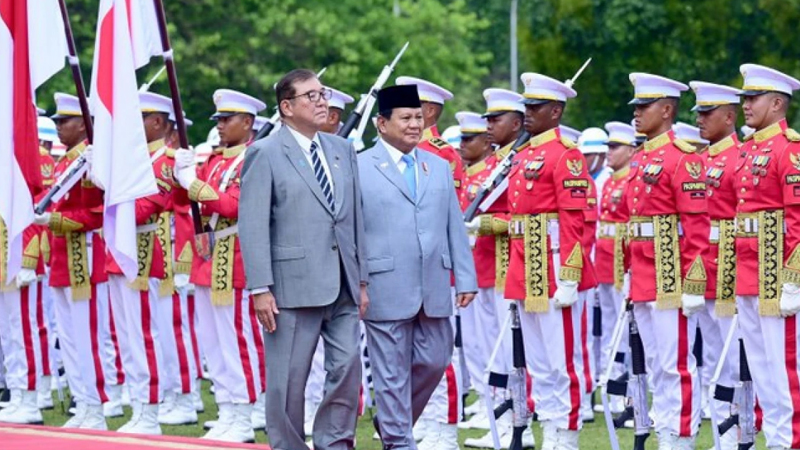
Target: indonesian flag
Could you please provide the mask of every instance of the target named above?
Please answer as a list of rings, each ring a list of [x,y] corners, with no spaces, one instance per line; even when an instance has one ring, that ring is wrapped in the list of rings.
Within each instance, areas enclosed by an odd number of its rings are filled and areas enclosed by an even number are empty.
[[[40,169],[38,140],[37,113],[35,107],[35,90],[64,66],[67,49],[64,29],[57,0],[0,0],[0,216],[7,226],[8,254],[1,258],[6,260],[6,278],[9,283],[13,281],[21,266],[22,256],[22,232],[34,221],[33,196],[43,188]]]
[[[149,155],[138,98],[138,91],[135,70],[148,62],[150,57],[158,52],[155,16],[152,0],[100,0],[91,92],[94,116],[94,142],[92,174],[105,189],[104,225],[103,229],[107,247],[127,278],[132,281],[138,273],[135,210],[135,199],[158,193]]]

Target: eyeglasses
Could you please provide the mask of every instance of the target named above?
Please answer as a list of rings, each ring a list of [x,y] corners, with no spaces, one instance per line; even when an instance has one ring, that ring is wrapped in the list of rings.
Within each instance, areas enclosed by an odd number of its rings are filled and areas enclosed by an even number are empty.
[[[332,90],[327,88],[323,88],[318,91],[314,90],[299,94],[292,97],[288,98],[289,100],[305,96],[313,103],[317,103],[322,97],[326,100],[330,100],[332,96]]]

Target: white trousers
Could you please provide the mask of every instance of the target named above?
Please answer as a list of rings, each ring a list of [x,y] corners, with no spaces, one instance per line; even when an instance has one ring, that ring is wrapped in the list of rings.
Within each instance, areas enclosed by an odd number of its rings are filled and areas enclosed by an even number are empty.
[[[161,385],[164,390],[180,394],[187,394],[192,392],[198,373],[190,325],[194,318],[189,315],[189,302],[186,289],[183,288],[173,293],[170,297],[163,297],[158,300],[158,320],[159,340],[163,356],[163,365],[160,369]]]
[[[684,437],[696,436],[700,421],[700,385],[695,358],[692,352],[692,345],[695,339],[697,322],[695,317],[685,318],[680,309],[658,310],[655,302],[636,302],[634,306],[634,315],[644,346],[646,355],[651,365],[647,368],[653,372],[649,378],[652,383],[652,412],[657,432],[665,432]]]
[[[462,399],[462,393],[465,392],[466,387],[462,388],[463,382],[459,352],[456,348],[452,354],[451,362],[447,367],[439,383],[431,396],[428,403],[420,417],[419,420],[429,420],[449,424],[455,424],[461,421],[463,408]],[[453,315],[451,322],[453,333],[456,333],[455,320]],[[455,289],[451,287],[451,299],[455,300]]]
[[[737,296],[740,331],[743,337],[749,365],[759,403],[763,411],[763,420],[762,427],[768,447],[800,448],[800,371],[798,365],[798,342],[800,342],[796,315],[786,318],[760,316],[758,312],[758,298],[754,296]]]
[[[559,429],[580,430],[582,426],[580,414],[581,396],[585,389],[581,343],[580,339],[582,300],[567,308],[559,309],[554,306],[554,301],[550,299],[548,312],[534,313],[525,312],[524,301],[518,301],[527,365],[533,380],[533,395],[536,411],[540,421],[549,421]]]
[[[707,301],[704,308],[696,314],[697,320],[702,334],[703,346],[703,365],[699,371],[702,389],[708,389],[711,379],[720,363],[723,363],[717,384],[728,387],[734,387],[738,381],[739,346],[738,341],[738,332],[734,335],[727,354],[722,358],[723,350],[732,322],[732,317],[719,318],[715,313],[715,301]],[[730,404],[725,402],[710,399],[710,407],[715,408],[718,419],[726,419],[730,414]]]
[[[324,347],[322,338],[320,338],[314,353],[311,367],[307,381],[305,391],[305,398],[307,402],[318,404],[322,401],[324,382],[326,372],[324,368]]]
[[[103,283],[92,286],[91,299],[73,301],[70,288],[56,287],[51,288],[60,346],[60,351],[72,395],[77,401],[90,405],[100,405],[108,400],[105,389],[107,373],[111,373],[114,363],[103,350],[103,341],[108,335],[107,323],[102,320],[104,311],[108,311],[108,284]]]
[[[480,288],[475,298],[469,306],[461,310],[462,341],[464,349],[464,355],[471,385],[479,395],[483,395],[485,387],[485,370],[490,358],[495,342],[501,331],[498,316],[498,303],[503,302],[502,297],[499,301],[493,288]],[[494,366],[505,370],[500,373],[508,373],[507,367],[503,364],[507,355],[497,352],[503,361],[496,361]]]
[[[218,403],[252,404],[263,390],[259,368],[259,358],[251,318],[253,314],[249,291],[236,289],[234,293],[234,303],[229,306],[216,306],[211,303],[211,291],[209,287],[196,286],[195,294],[201,345],[205,354],[209,375],[215,387],[215,396]]]
[[[3,351],[7,388],[33,391],[37,389],[37,379],[42,376],[41,351],[36,313],[37,309],[38,282],[27,286],[5,292],[0,292],[0,343]]]
[[[581,351],[583,367],[584,387],[584,393],[590,395],[594,390],[596,377],[597,363],[595,360],[595,348],[596,344],[593,332],[593,327],[595,311],[594,307],[596,300],[596,290],[593,288],[578,294],[582,297],[583,308],[581,314],[581,327],[580,331],[581,343]]]
[[[149,291],[141,291],[130,288],[124,276],[118,275],[110,275],[109,280],[116,333],[127,385],[132,401],[148,404],[158,404],[163,398],[162,373],[165,374],[165,361],[162,351],[162,339],[166,339],[165,334],[159,330],[159,309],[160,301],[158,294],[160,280],[149,279]]]

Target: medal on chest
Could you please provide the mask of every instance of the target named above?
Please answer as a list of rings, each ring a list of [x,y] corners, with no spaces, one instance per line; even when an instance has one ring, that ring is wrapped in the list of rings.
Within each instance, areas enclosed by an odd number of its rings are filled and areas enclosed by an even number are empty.
[[[524,167],[524,177],[528,182],[525,187],[529,190],[532,188],[533,184],[531,180],[538,180],[541,175],[541,171],[543,167],[545,162],[543,157],[536,157],[535,159],[527,163]]]
[[[765,155],[759,155],[753,157],[751,172],[754,176],[753,183],[754,185],[758,185],[759,181],[759,177],[763,177],[766,176],[767,172],[766,168],[771,158]]]
[[[713,167],[709,167],[706,173],[707,178],[705,183],[709,186],[712,186],[716,188],[720,187],[720,180],[724,172],[721,168]]]
[[[662,166],[653,164],[647,164],[643,170],[644,174],[643,181],[649,185],[653,185],[657,183],[658,178],[661,173],[663,169]],[[647,192],[650,193],[650,187],[648,186]]]
[[[478,192],[480,188],[480,184],[470,184],[467,188],[467,199],[471,201],[475,199]]]

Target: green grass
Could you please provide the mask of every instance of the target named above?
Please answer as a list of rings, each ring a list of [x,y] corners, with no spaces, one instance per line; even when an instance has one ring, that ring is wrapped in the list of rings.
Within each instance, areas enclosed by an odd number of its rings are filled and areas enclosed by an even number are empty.
[[[198,425],[190,426],[162,426],[163,433],[168,435],[198,437],[206,433],[202,428],[203,421],[216,419],[217,409],[212,395],[209,391],[209,384],[204,381],[202,395],[205,406],[205,412],[199,415]],[[595,422],[585,424],[581,433],[580,448],[584,450],[611,450],[605,424],[601,414],[597,415]],[[357,442],[359,450],[381,450],[380,442],[372,439],[374,431],[372,426],[370,411],[364,416],[359,418],[357,432]],[[56,404],[55,409],[43,412],[45,424],[52,426],[60,426],[68,420],[68,416],[61,411],[60,405]],[[696,450],[705,450],[713,447],[713,442],[708,421],[703,421],[697,443]],[[631,430],[620,430],[618,433],[621,450],[628,450],[632,448],[633,434]],[[128,419],[131,413],[130,408],[125,407],[126,417],[108,419],[109,429],[114,430],[123,425]],[[472,430],[459,430],[459,440],[462,445],[466,438],[482,436],[485,432]],[[654,434],[648,439],[646,449],[651,450],[657,449],[657,442]],[[541,443],[541,430],[538,424],[534,424],[533,429],[537,444]],[[268,439],[264,432],[256,432],[256,439],[258,443],[268,443]],[[759,448],[764,448],[763,440],[760,435],[757,444]],[[473,402],[475,398],[470,398],[467,403]]]

